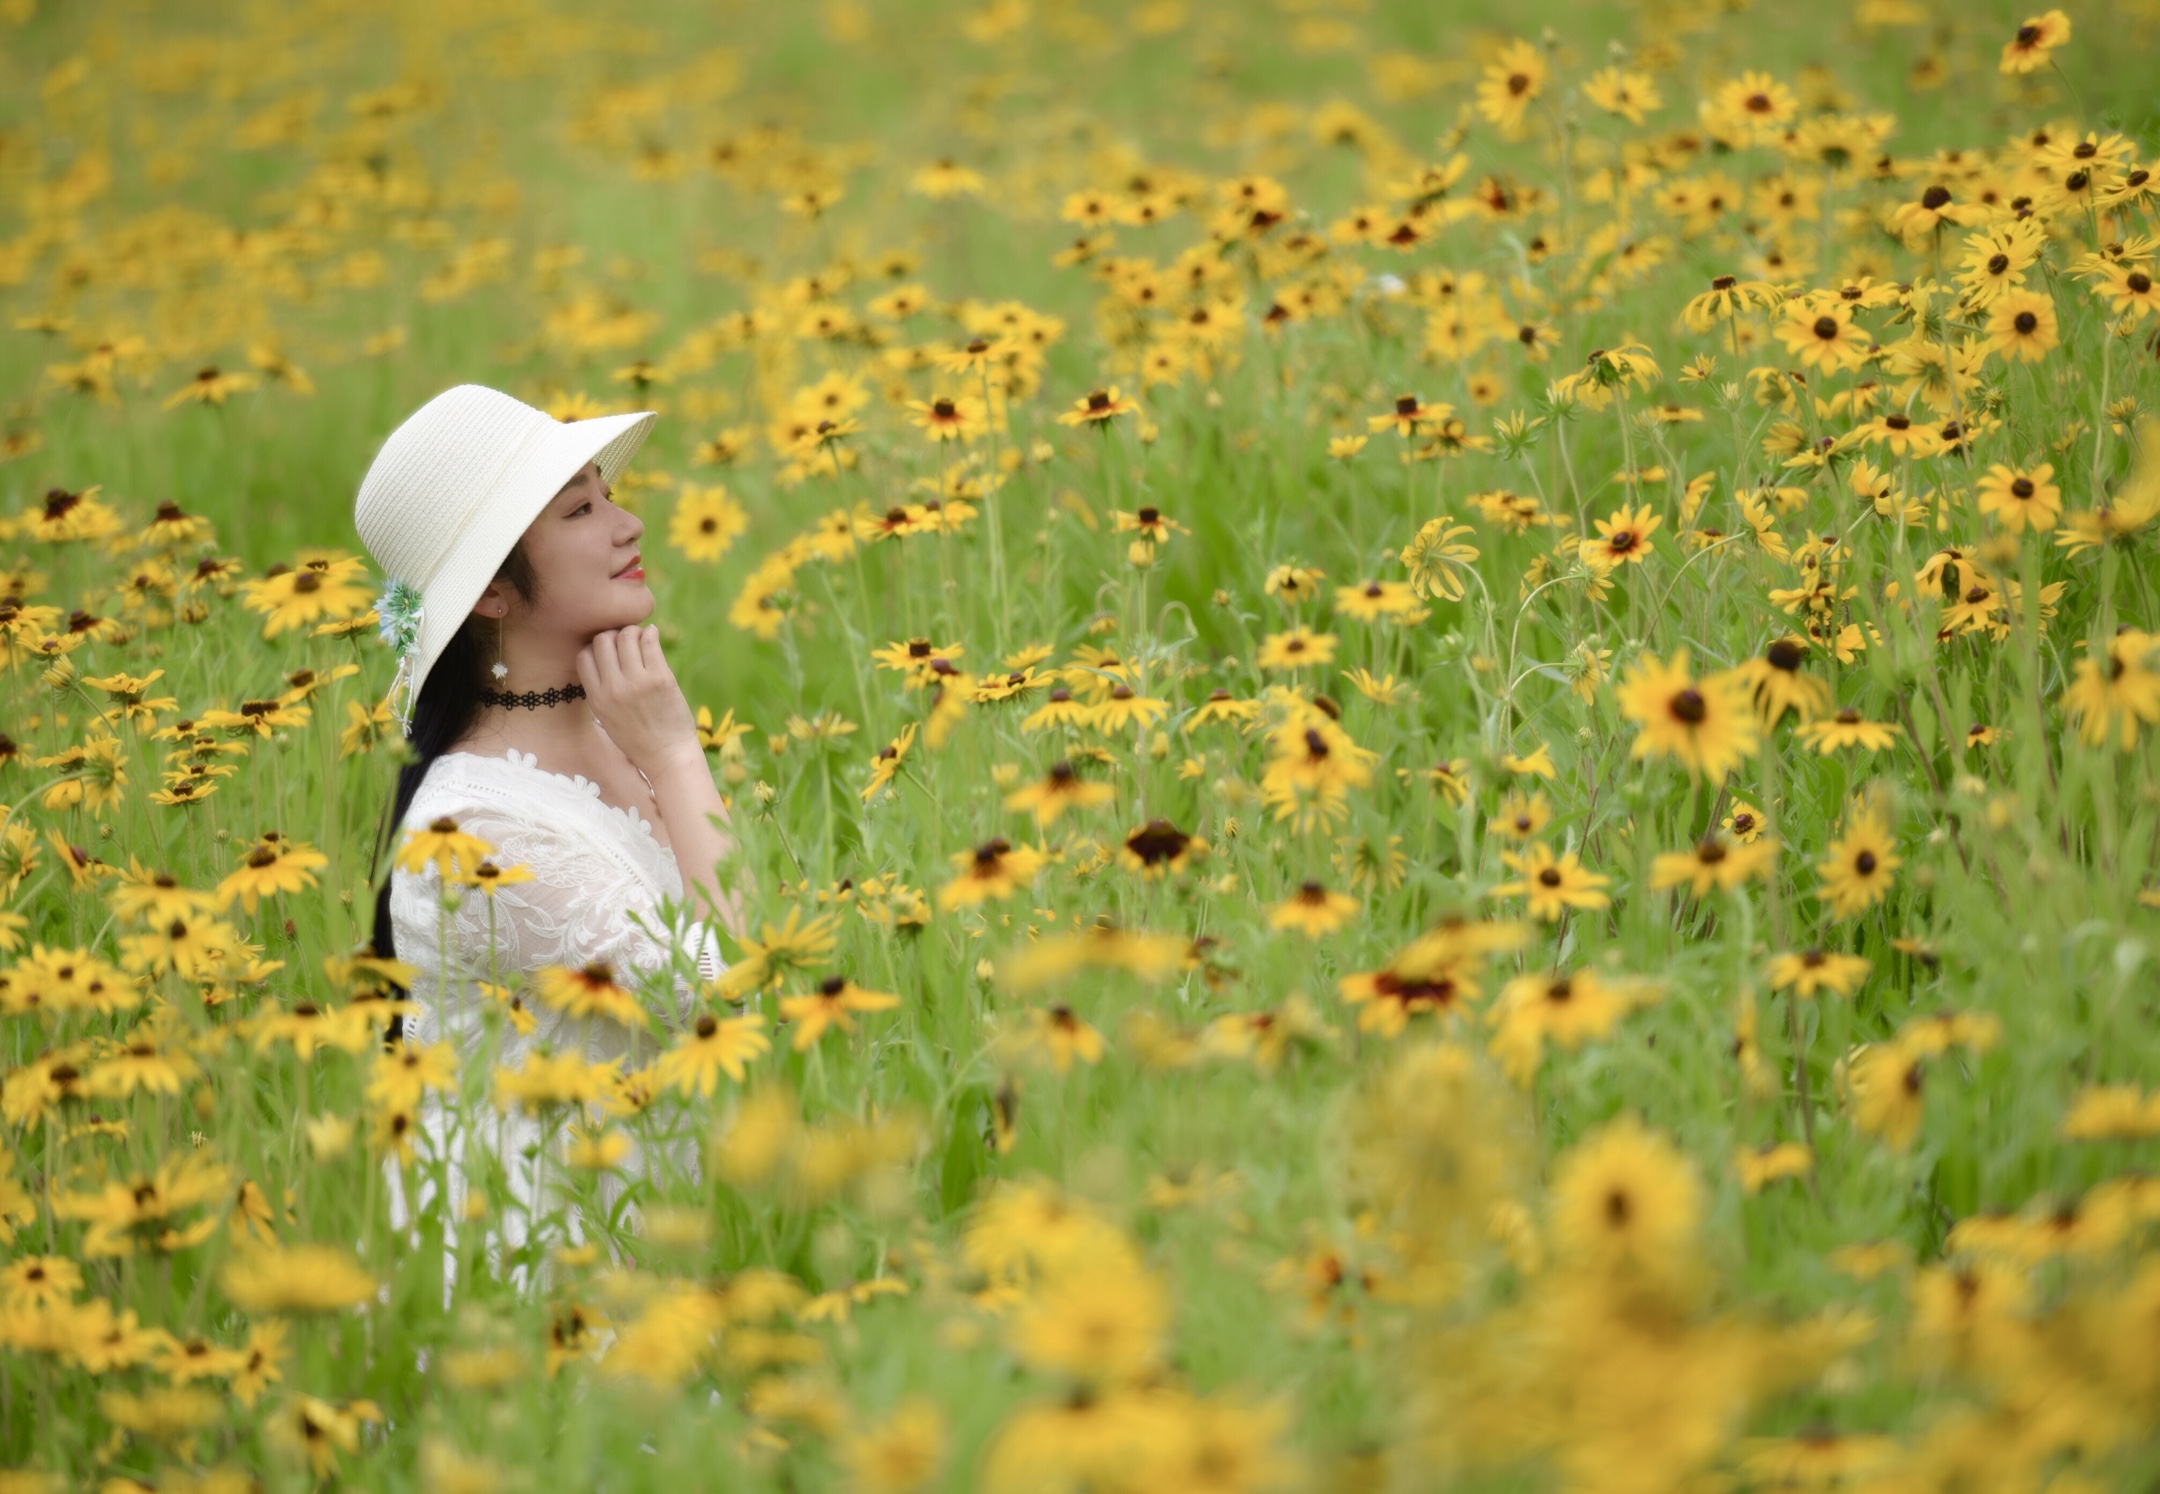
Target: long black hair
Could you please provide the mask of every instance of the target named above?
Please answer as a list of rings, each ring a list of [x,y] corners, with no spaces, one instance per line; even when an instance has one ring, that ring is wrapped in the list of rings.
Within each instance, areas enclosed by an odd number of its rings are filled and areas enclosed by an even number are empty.
[[[456,631],[433,666],[412,708],[411,757],[400,769],[392,801],[377,838],[377,861],[394,843],[405,816],[430,767],[467,733],[480,712],[486,649],[478,615],[469,615]],[[495,575],[529,605],[538,600],[538,579],[520,538]],[[389,907],[393,865],[384,871],[375,899],[371,951],[380,958],[396,958],[393,923]],[[402,1018],[394,1019],[387,1036],[394,1043],[402,1034]]]

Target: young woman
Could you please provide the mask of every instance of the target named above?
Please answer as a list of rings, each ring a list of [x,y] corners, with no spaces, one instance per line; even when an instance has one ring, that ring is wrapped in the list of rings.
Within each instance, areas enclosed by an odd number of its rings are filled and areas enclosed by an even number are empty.
[[[400,665],[392,694],[414,754],[399,776],[391,823],[444,854],[413,869],[414,857],[396,863],[377,897],[374,948],[416,967],[407,1043],[453,1042],[462,1067],[519,1068],[534,1047],[637,1067],[656,1052],[668,1029],[694,1019],[692,972],[708,980],[722,969],[711,919],[732,928],[736,914],[716,869],[730,849],[726,816],[685,699],[646,620],[656,604],[641,565],[642,520],[613,502],[610,490],[655,418],[649,413],[563,423],[500,392],[468,384],[437,396],[392,433],[364,480],[355,510],[359,533],[390,581],[378,609]],[[469,1148],[494,1155],[521,1210],[539,1206],[526,1151],[542,1137],[537,1124],[482,1099],[461,1138],[431,1105],[419,1128],[448,1166],[450,1219],[464,1218]],[[520,1021],[485,1020],[494,999],[481,985],[560,966],[599,989],[673,991],[641,1020],[623,1021],[526,991]],[[523,1238],[524,1221],[505,1219],[505,1238]]]

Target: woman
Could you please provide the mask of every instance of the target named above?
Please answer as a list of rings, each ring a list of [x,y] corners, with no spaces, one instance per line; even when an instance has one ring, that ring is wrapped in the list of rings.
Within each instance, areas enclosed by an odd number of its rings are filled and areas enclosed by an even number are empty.
[[[400,666],[391,694],[415,754],[400,774],[391,823],[445,850],[435,862],[402,856],[377,896],[374,948],[417,969],[407,1043],[453,1042],[464,1073],[520,1068],[534,1047],[637,1067],[658,1051],[657,1031],[694,1019],[694,975],[711,980],[722,968],[711,924],[690,916],[686,903],[735,921],[716,868],[730,848],[723,809],[687,703],[662,654],[638,547],[644,524],[609,495],[655,418],[651,412],[564,423],[497,391],[467,384],[438,395],[391,434],[360,487],[355,524],[390,583],[378,608]],[[508,1241],[522,1240],[539,1197],[538,1123],[481,1099],[465,1107],[470,1128],[461,1139],[444,1108],[429,1107],[420,1129],[447,1167],[450,1218],[466,1218],[465,1171],[499,1159],[519,1209],[503,1225]],[[528,989],[519,1022],[485,1020],[494,999],[482,986],[557,966],[622,989],[671,991],[642,1024],[551,1006]]]

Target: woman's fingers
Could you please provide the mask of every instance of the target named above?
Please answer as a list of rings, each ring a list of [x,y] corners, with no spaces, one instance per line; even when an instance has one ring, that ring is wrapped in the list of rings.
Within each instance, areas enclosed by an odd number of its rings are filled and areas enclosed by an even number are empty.
[[[587,646],[594,659],[595,673],[600,687],[599,692],[603,697],[619,696],[622,684],[622,673],[615,635],[611,632],[603,632],[595,635]]]

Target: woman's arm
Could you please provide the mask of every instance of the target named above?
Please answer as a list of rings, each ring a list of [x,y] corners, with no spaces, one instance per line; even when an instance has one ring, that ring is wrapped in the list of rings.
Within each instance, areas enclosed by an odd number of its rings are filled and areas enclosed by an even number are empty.
[[[715,868],[733,846],[725,828],[728,816],[697,737],[691,710],[664,656],[656,627],[632,627],[598,634],[579,655],[578,670],[593,709],[609,735],[651,784],[689,898],[708,902],[725,929],[741,937],[740,911],[733,894],[722,889]]]

